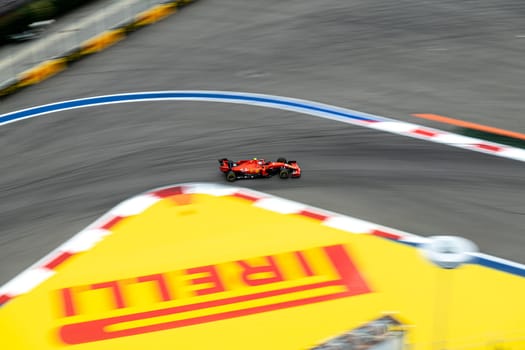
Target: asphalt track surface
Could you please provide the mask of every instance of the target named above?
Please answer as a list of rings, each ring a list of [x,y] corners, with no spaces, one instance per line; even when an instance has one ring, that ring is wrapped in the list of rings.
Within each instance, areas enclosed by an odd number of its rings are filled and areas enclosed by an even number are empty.
[[[484,252],[525,263],[523,228],[525,223],[525,163],[518,162],[289,112],[258,107],[202,102],[150,102],[104,106],[63,112],[0,127],[0,284],[6,281],[98,217],[108,209],[128,197],[161,185],[195,181],[225,182],[217,167],[217,158],[284,157],[298,160],[304,171],[302,179],[284,181],[277,178],[236,182],[240,185],[422,235],[455,234],[474,240]],[[521,1],[447,1],[303,0],[283,1],[201,0],[166,20],[138,32],[109,50],[76,63],[72,68],[47,81],[1,101],[0,113],[62,100],[122,92],[162,90],[226,90],[264,93],[307,99],[414,122],[410,113],[434,113],[524,132],[525,60],[525,4]]]

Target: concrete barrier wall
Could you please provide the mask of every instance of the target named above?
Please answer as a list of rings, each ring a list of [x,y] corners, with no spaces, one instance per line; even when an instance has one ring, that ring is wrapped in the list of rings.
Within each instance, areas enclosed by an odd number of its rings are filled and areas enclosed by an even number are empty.
[[[125,0],[103,10],[100,15],[91,17],[76,25],[76,29],[56,34],[39,42],[33,47],[20,53],[20,54],[0,63],[0,98],[9,95],[23,88],[40,82],[54,75],[67,68],[68,64],[105,49],[116,43],[138,29],[156,22],[174,13],[180,8],[194,1],[190,0],[162,1],[158,0]]]

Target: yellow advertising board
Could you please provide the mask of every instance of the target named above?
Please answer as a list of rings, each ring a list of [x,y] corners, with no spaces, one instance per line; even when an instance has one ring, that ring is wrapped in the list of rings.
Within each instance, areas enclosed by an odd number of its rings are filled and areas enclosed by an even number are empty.
[[[505,349],[525,348],[525,279],[521,276],[522,266],[482,255],[455,269],[444,269],[428,261],[418,248],[425,239],[359,220],[249,190],[209,184],[183,184],[146,193],[124,202],[92,225],[0,289],[0,349],[144,349],[148,347],[198,349],[310,349],[327,345],[332,339],[381,317],[390,316],[400,323],[405,343],[412,349],[493,349],[494,344],[506,345]]]

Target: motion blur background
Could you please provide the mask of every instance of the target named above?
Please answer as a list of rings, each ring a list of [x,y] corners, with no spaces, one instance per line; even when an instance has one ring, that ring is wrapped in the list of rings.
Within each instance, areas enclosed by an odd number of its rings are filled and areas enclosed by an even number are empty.
[[[486,252],[524,263],[523,244],[525,165],[519,162],[297,114],[249,106],[188,102],[149,102],[75,110],[7,125],[0,130],[1,195],[0,282],[4,282],[125,198],[159,185],[192,181],[223,182],[216,159],[257,157],[297,159],[305,173],[299,181],[284,183],[278,179],[238,182],[245,186],[422,235],[451,234],[470,238]],[[473,1],[297,0],[200,0],[178,14],[138,32],[104,52],[81,61],[56,77],[2,99],[0,106],[1,113],[62,100],[130,91],[201,89],[258,92],[313,100],[413,122],[412,113],[434,113],[525,133],[523,118],[525,87],[525,3],[519,0]],[[77,3],[72,1],[35,1],[23,8],[47,12],[50,4]],[[418,123],[454,130],[448,126],[418,119]],[[18,45],[3,46],[2,54],[6,55]],[[57,22],[67,21],[68,15],[57,18]],[[31,21],[49,17],[37,15]]]
[[[30,29],[29,25],[35,22],[43,21],[61,17],[66,14],[78,9],[84,5],[95,2],[95,0],[2,0],[0,3],[0,43],[4,44],[14,40],[13,35]]]
[[[275,179],[236,182],[238,186],[251,188],[424,236],[457,235],[473,240],[483,252],[524,263],[525,163],[285,111],[251,106],[204,102],[163,102],[108,105],[67,111],[5,125],[0,130],[0,285],[8,280],[126,198],[155,187],[186,182],[225,182],[217,167],[217,159],[256,157],[297,159],[304,172],[300,180]],[[525,103],[525,2],[518,0],[437,1],[431,0],[257,0],[200,0],[162,21],[130,35],[107,50],[77,62],[59,75],[0,99],[0,114],[51,102],[123,92],[173,90],[224,90],[263,93],[311,100],[462,133],[473,132],[427,120],[415,120],[412,114],[433,113],[525,134],[523,114]],[[129,1],[2,1],[0,16],[3,44],[0,50],[0,62],[41,44],[64,26],[106,12],[109,5]],[[13,40],[12,35],[26,31],[32,22],[56,20],[26,43]]]

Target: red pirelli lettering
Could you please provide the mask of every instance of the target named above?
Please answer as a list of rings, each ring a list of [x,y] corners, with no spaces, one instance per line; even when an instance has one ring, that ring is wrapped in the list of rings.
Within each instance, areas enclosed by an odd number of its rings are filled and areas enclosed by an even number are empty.
[[[126,307],[125,304],[121,289],[118,281],[109,281],[111,282],[107,282],[99,283],[91,285],[91,289],[95,290],[96,289],[109,289],[112,295],[115,307],[118,308],[122,308]]]
[[[159,294],[162,301],[167,301],[172,300],[172,297],[164,276],[163,274],[154,274],[152,275],[142,276],[137,278],[138,283],[139,282],[154,282],[156,285],[158,289]]]
[[[134,314],[84,322],[62,326],[59,330],[59,337],[66,344],[72,345],[136,335],[158,331],[229,319],[237,317],[245,316],[299,306],[341,298],[349,296],[348,292],[340,292],[327,295],[321,295],[300,299],[271,304],[264,305],[200,316],[178,320],[152,324],[138,327],[112,331],[110,326],[116,326],[121,323],[129,322],[168,315],[176,313],[175,308],[153,311],[141,314]]]
[[[305,274],[305,276],[314,276],[315,274],[312,269],[310,265],[304,255],[303,252],[299,251],[297,251],[296,250],[295,255],[302,269]]]
[[[275,259],[271,255],[264,258],[268,263],[265,265],[251,266],[250,264],[242,260],[236,262],[243,268],[243,269],[241,278],[245,284],[251,286],[255,286],[273,283],[280,282],[284,280],[282,273],[276,263]]]
[[[327,254],[337,271],[343,284],[347,286],[348,290],[355,294],[360,294],[367,293],[371,291],[352,260],[345,249],[343,245],[336,245],[323,248]]]
[[[72,288],[64,288],[60,290],[60,291],[64,316],[68,317],[73,316],[77,314],[74,302]]]
[[[206,284],[210,287],[195,290],[194,293],[199,296],[204,295],[222,292],[226,290],[221,280],[216,267],[212,265],[208,265],[210,266],[205,266],[187,269],[186,272],[188,275],[197,274],[204,274],[204,276],[194,278],[190,280],[192,285]]]
[[[285,280],[279,264],[290,259],[278,259],[274,256],[268,256],[228,262],[237,266],[237,270],[231,269],[220,270],[214,265],[191,268],[184,270],[186,280],[191,286],[193,294],[197,296],[218,293],[212,298],[197,300],[189,297],[187,303],[181,304],[179,298],[176,306],[171,303],[160,309],[156,308],[137,312],[130,308],[130,313],[108,313],[106,317],[63,325],[58,330],[59,338],[66,344],[80,344],[135,335],[222,320],[321,302],[350,297],[370,292],[371,290],[343,244],[316,248],[316,259],[302,251],[282,253],[294,258],[296,263],[302,270],[302,275],[295,280],[293,285],[278,283]],[[169,301],[172,296],[168,290],[169,286],[161,273],[136,278],[137,282],[151,282],[157,285],[163,301]],[[116,307],[125,307],[118,281],[90,285],[92,289],[107,288],[111,291]],[[244,283],[245,287],[237,290],[243,294],[219,293],[226,291],[223,282],[232,279]],[[66,314],[75,314],[70,290],[65,289],[61,292],[65,304]],[[315,269],[318,259],[326,260],[321,264]],[[264,290],[249,287],[265,285]],[[197,313],[186,314],[184,313],[201,310]],[[258,299],[257,303],[245,303]],[[216,307],[228,305],[228,309]],[[135,324],[127,324],[135,321],[142,321]],[[170,314],[177,317],[170,318]]]

